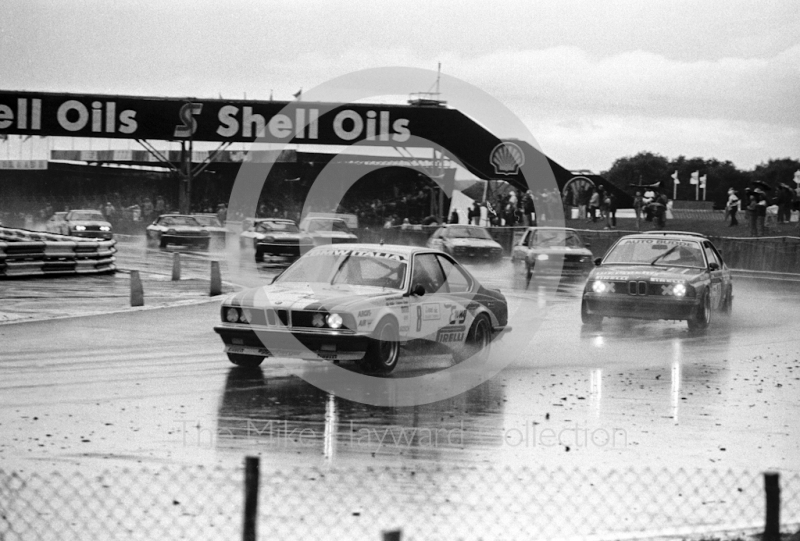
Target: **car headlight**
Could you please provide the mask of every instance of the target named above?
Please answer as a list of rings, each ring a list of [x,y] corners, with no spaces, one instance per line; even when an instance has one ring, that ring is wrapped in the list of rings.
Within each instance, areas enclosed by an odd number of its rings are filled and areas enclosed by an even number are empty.
[[[100,231],[102,231],[106,232],[111,230],[112,229],[108,226],[100,226]]]
[[[262,240],[262,242],[269,243],[273,243],[275,240],[275,238],[271,236],[265,236]]]
[[[319,313],[313,315],[312,321],[312,325],[319,328],[323,327],[325,324],[325,318],[323,314]]]
[[[176,234],[176,230],[172,229],[170,229],[167,231],[167,235],[174,235]]]
[[[606,292],[609,288],[607,283],[602,281],[594,281],[592,285],[592,290],[596,293],[602,293]]]
[[[536,257],[537,260],[542,261],[550,259],[548,254],[538,254]]]
[[[225,310],[225,320],[230,323],[234,323],[238,322],[239,318],[239,310],[232,307],[230,307]]]
[[[74,230],[77,231],[85,231],[86,229],[86,227],[81,225],[76,225],[75,227],[74,225]]]
[[[673,295],[678,297],[682,297],[686,295],[687,290],[685,285],[680,283],[673,285],[672,291]]]
[[[338,329],[342,327],[343,322],[343,318],[338,314],[334,313],[327,316],[326,321],[329,327],[333,329]]]

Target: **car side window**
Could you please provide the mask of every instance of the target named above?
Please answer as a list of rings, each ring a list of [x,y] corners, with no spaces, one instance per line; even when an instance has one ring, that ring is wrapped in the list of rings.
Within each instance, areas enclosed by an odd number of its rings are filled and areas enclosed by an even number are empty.
[[[722,263],[721,259],[716,252],[716,251],[710,243],[706,241],[703,244],[704,249],[708,263],[716,262],[719,266],[719,268],[722,268]]]
[[[441,267],[437,261],[435,254],[417,254],[414,259],[414,268],[411,285],[414,287],[419,284],[423,286],[426,294],[429,294],[447,291],[445,284],[445,278]]]
[[[437,258],[443,270],[448,288],[450,293],[463,293],[471,290],[471,281],[461,268],[460,268],[449,259],[441,255],[437,255]]]

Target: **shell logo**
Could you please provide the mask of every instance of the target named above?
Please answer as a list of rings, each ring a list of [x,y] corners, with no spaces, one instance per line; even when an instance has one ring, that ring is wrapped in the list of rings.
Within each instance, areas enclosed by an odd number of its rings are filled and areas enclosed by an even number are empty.
[[[495,170],[495,174],[504,175],[514,175],[518,174],[520,168],[525,162],[524,154],[521,148],[515,143],[499,143],[493,150],[490,155],[490,160]]]

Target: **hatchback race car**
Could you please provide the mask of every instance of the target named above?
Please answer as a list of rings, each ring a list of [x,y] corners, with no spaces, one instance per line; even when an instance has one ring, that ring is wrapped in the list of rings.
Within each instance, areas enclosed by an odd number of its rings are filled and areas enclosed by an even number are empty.
[[[233,294],[224,300],[221,307],[221,323],[213,328],[222,337],[229,360],[239,366],[256,367],[267,357],[289,357],[310,360],[355,361],[367,372],[387,374],[397,367],[401,345],[423,342],[452,354],[456,363],[478,354],[481,359],[487,356],[492,338],[509,329],[507,300],[499,291],[485,288],[449,255],[420,247],[356,244],[317,246],[298,260],[270,285]]]
[[[148,244],[158,244],[161,248],[165,248],[169,245],[180,245],[208,249],[210,242],[209,232],[191,215],[171,214],[160,215],[146,230]]]
[[[73,210],[66,212],[59,212],[54,214],[46,224],[46,229],[51,232],[72,236],[80,237],[99,238],[107,240],[113,238],[112,227],[100,211],[90,210]]]
[[[240,236],[240,242],[243,249],[252,246],[254,250],[256,262],[264,262],[265,256],[285,261],[292,261],[296,259],[302,254],[314,247],[314,242],[310,235],[303,234],[292,220],[277,218],[254,219],[252,224]]]
[[[532,227],[527,229],[518,244],[514,246],[512,253],[512,261],[517,265],[524,266],[526,278],[529,282],[533,276],[573,276],[586,277],[593,268],[592,253],[581,240],[577,232],[572,229],[552,227]]]
[[[434,232],[427,242],[429,248],[441,250],[460,260],[497,261],[503,257],[503,250],[501,245],[494,240],[484,227],[469,225],[449,224],[442,226]]]
[[[605,317],[680,320],[686,320],[691,331],[708,328],[715,310],[729,315],[732,309],[733,295],[731,275],[719,252],[707,238],[698,234],[678,232],[652,232],[622,237],[610,248],[602,260],[596,260],[597,267],[591,272],[582,297],[581,313],[583,324],[599,325]]]

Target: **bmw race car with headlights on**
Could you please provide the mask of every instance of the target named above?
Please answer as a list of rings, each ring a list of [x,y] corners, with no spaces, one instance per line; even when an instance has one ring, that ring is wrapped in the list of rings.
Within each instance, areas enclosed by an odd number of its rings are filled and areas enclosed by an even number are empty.
[[[685,320],[692,331],[708,328],[714,311],[730,314],[733,300],[733,287],[730,273],[719,252],[707,238],[698,234],[679,232],[652,232],[622,237],[611,247],[603,258],[595,261],[597,266],[590,274],[582,296],[581,315],[584,324],[599,325],[605,317],[652,319]]]
[[[411,342],[422,343],[452,355],[456,363],[474,356],[485,358],[495,337],[509,329],[507,300],[499,291],[485,288],[448,254],[420,247],[359,244],[317,246],[299,259],[270,285],[233,294],[224,300],[221,307],[221,323],[214,327],[224,343],[229,360],[238,365],[255,367],[268,357],[288,357],[308,360],[357,361],[366,372],[387,374],[397,366],[401,347]]]

